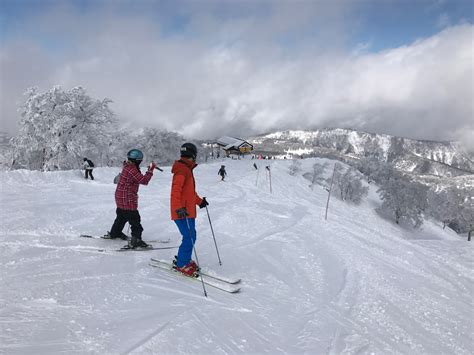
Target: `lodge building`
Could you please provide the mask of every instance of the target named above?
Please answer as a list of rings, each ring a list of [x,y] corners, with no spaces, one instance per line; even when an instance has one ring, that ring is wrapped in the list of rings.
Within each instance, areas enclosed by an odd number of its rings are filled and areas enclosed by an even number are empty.
[[[227,136],[223,136],[216,141],[216,143],[225,153],[227,157],[231,154],[235,154],[240,155],[250,153],[253,149],[253,145],[246,141],[241,139]]]

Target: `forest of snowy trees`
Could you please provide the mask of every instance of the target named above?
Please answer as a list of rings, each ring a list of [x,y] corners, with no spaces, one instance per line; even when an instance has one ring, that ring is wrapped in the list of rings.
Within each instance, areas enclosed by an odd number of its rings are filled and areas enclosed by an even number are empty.
[[[23,168],[43,171],[77,169],[82,165],[84,156],[94,161],[96,166],[118,166],[123,161],[127,151],[132,148],[143,149],[147,160],[154,160],[163,164],[175,159],[180,146],[186,140],[176,133],[147,127],[139,132],[132,132],[120,128],[118,120],[108,105],[112,102],[107,98],[100,100],[90,97],[82,87],[77,87],[67,91],[57,86],[45,92],[40,92],[35,88],[29,89],[25,94],[25,100],[19,110],[21,116],[18,135],[11,140],[11,146],[6,158],[9,160],[3,163],[13,169]]]
[[[449,186],[442,189],[434,188],[410,179],[410,177],[395,169],[390,165],[373,158],[360,159],[354,166],[344,166],[337,162],[333,167],[327,162],[315,163],[310,171],[302,174],[309,181],[311,190],[318,185],[329,191],[330,184],[332,175],[328,175],[328,171],[333,171],[334,175],[332,190],[334,197],[349,203],[358,204],[368,195],[368,185],[375,182],[378,187],[377,192],[382,200],[382,204],[376,211],[381,215],[392,220],[396,223],[417,228],[421,227],[425,218],[431,217],[441,222],[444,228],[448,226],[460,233],[467,232],[474,219],[474,209],[469,195],[466,191],[455,186]],[[289,174],[295,176],[302,171],[300,159],[294,159],[289,168]]]

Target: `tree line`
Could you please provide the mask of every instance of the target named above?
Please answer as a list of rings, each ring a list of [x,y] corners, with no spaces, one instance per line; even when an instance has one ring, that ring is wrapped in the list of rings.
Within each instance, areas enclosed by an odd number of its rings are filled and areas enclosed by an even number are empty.
[[[147,159],[152,159],[162,164],[171,162],[176,158],[179,148],[185,139],[177,133],[153,128],[145,128],[140,131],[131,131],[127,129],[120,128],[118,119],[109,106],[112,101],[106,98],[101,100],[90,97],[84,88],[78,86],[68,91],[56,86],[46,92],[39,92],[37,88],[29,88],[25,94],[25,99],[19,109],[20,115],[18,135],[11,139],[7,165],[13,169],[26,169],[43,171],[77,169],[82,165],[83,158],[86,157],[94,161],[96,166],[117,166],[121,164],[129,149],[136,148],[144,151]]]
[[[333,194],[339,199],[350,203],[359,204],[368,194],[368,184],[376,183],[378,187],[377,191],[382,201],[382,205],[376,209],[380,215],[393,220],[397,224],[409,225],[415,228],[421,227],[425,218],[430,217],[440,221],[443,227],[448,226],[459,233],[468,232],[470,225],[474,223],[474,210],[471,192],[466,188],[462,188],[454,184],[447,184],[446,186],[434,185],[429,186],[415,180],[411,176],[396,169],[391,165],[380,160],[375,157],[368,157],[355,161],[351,161],[351,165],[343,165],[335,162],[334,171]],[[327,171],[330,166],[328,162],[315,163],[311,171],[302,175],[311,182],[309,186],[312,190],[316,184],[328,189],[330,177],[327,177]],[[289,168],[289,175],[295,175],[302,169],[300,160],[295,159]]]

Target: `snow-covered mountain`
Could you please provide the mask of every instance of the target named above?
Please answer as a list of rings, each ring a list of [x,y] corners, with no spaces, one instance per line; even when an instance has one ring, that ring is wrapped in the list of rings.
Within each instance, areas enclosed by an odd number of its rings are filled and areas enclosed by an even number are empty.
[[[96,252],[97,248],[114,249],[123,245],[123,241],[78,238],[81,233],[100,235],[109,229],[115,217],[113,179],[119,168],[95,168],[95,181],[86,181],[79,171],[44,172],[21,170],[0,172],[1,187],[0,310],[0,353],[11,354],[299,354],[474,354],[472,326],[473,244],[433,221],[426,221],[421,230],[406,229],[380,217],[373,209],[381,203],[371,183],[368,198],[357,207],[331,198],[327,222],[324,218],[327,192],[319,187],[311,189],[303,175],[311,171],[314,162],[325,163],[325,159],[301,159],[301,170],[294,176],[289,175],[290,160],[220,160],[200,165],[194,170],[198,192],[210,201],[209,211],[223,265],[219,264],[206,211],[198,210],[197,227],[198,233],[197,250],[202,269],[242,278],[242,291],[234,295],[208,288],[208,298],[204,297],[201,284],[149,266],[149,257],[171,260],[177,249],[137,252]],[[163,173],[156,172],[149,185],[141,187],[139,204],[145,240],[170,238],[169,247],[180,243],[179,232],[169,216],[170,167],[165,167]],[[216,171],[225,163],[228,174],[225,182],[220,182]],[[269,190],[270,178],[264,166],[271,167],[272,194]],[[327,177],[335,161],[328,161]]]
[[[276,154],[295,153],[315,156],[336,154],[352,158],[373,157],[390,164],[403,171],[421,175],[456,176],[474,173],[474,157],[463,150],[459,144],[452,142],[441,142],[410,139],[381,134],[375,134],[345,129],[323,129],[314,131],[287,131],[277,132],[256,137],[249,138],[249,142],[253,143],[256,150]]]

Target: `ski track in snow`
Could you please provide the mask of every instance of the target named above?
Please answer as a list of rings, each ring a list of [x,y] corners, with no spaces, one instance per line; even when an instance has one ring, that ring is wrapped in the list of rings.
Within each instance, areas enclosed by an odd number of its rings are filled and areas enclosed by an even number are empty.
[[[323,220],[327,194],[319,185],[311,191],[301,173],[311,171],[315,158],[302,161],[302,172],[294,177],[287,174],[291,161],[224,160],[229,175],[224,183],[220,183],[217,171],[223,161],[200,165],[195,171],[198,193],[210,200],[209,210],[223,264],[219,266],[205,208],[198,211],[197,228],[198,233],[197,252],[203,268],[225,275],[243,278],[241,294],[230,295],[208,287],[208,299],[203,296],[201,283],[184,279],[148,266],[149,258],[171,259],[177,250],[113,253],[97,253],[95,249],[117,249],[125,242],[79,238],[82,233],[101,235],[109,229],[115,217],[113,178],[119,169],[95,168],[96,181],[85,181],[77,171],[46,173],[23,171],[1,172],[1,236],[0,353],[17,354],[85,353],[94,354],[202,354],[270,353],[353,354],[474,354],[472,329],[473,307],[473,262],[472,245],[429,221],[418,231],[405,229],[380,218],[373,209],[379,202],[371,187],[369,199],[356,207],[331,198],[328,221]],[[143,239],[170,238],[172,243],[181,241],[176,227],[169,217],[169,193],[171,178],[169,166],[164,173],[156,172],[149,185],[140,187],[139,205],[144,229]],[[269,181],[264,168],[271,164],[273,194],[269,190]],[[254,161],[260,169],[257,183]]]

